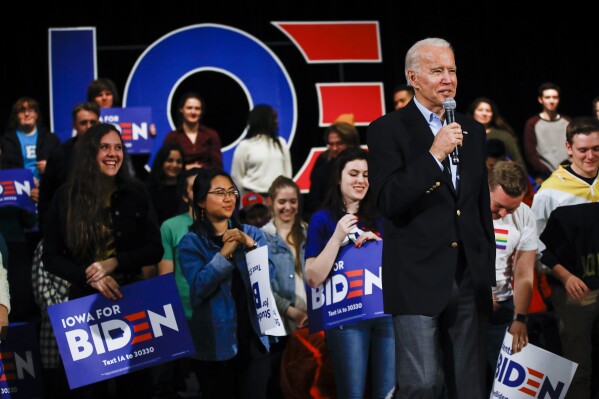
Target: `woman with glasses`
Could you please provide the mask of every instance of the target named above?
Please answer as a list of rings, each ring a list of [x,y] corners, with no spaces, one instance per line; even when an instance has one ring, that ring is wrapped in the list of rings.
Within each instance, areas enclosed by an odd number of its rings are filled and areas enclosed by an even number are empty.
[[[44,125],[39,103],[36,99],[29,97],[21,97],[12,106],[8,124],[8,129],[0,139],[2,140],[3,154],[0,160],[0,169],[28,169],[33,173],[35,188],[42,187],[46,180],[56,181],[64,172],[64,158],[61,143],[57,136],[49,131]],[[12,301],[11,321],[25,321],[37,319],[39,310],[34,300],[31,281],[31,276],[33,252],[41,237],[37,223],[43,215],[31,213],[24,217],[12,218],[17,214],[26,215],[23,211],[5,209],[0,212],[0,231],[5,233],[5,237],[9,245],[10,256],[6,265]],[[55,166],[49,170],[46,167],[48,162]],[[14,223],[9,223],[8,219],[12,219]],[[40,195],[44,195],[41,188]]]
[[[193,223],[189,231],[180,242],[178,251],[181,268],[190,286],[190,297],[193,309],[190,327],[196,348],[196,355],[199,359],[195,371],[203,398],[266,398],[267,384],[270,373],[268,352],[269,346],[268,338],[261,334],[245,254],[267,243],[262,232],[254,226],[240,224],[236,216],[238,207],[239,193],[228,173],[212,168],[202,168],[196,177],[193,186]],[[270,275],[274,276],[274,268],[270,264]]]
[[[375,216],[375,209],[369,193],[367,151],[359,148],[346,150],[338,155],[331,179],[331,185],[324,204],[324,208],[313,215],[309,223],[305,253],[306,280],[310,287],[316,288],[328,278],[341,248],[345,245],[353,245],[359,249],[367,240],[380,240],[381,220]],[[373,399],[386,397],[395,387],[395,346],[393,325],[391,316],[385,315],[381,317],[352,322],[326,330],[325,335],[335,379],[337,398],[365,398],[367,375],[370,375],[370,391],[367,396]]]
[[[45,177],[47,160],[52,159],[59,163],[60,169],[55,172],[61,174],[64,166],[62,162],[63,154],[60,140],[44,126],[39,104],[37,100],[29,97],[20,97],[13,105],[10,116],[7,131],[4,135],[4,155],[2,159],[2,165],[3,169],[18,168],[30,169],[38,182]]]

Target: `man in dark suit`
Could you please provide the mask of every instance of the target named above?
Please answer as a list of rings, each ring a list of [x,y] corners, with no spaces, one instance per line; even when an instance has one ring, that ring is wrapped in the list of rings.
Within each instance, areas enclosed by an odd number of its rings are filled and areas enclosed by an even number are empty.
[[[485,386],[485,339],[487,322],[492,304],[491,286],[495,284],[495,247],[485,162],[485,131],[482,125],[461,114],[456,114],[456,122],[446,124],[443,101],[456,95],[457,80],[454,53],[449,43],[442,39],[430,38],[415,43],[406,55],[405,69],[407,81],[415,90],[415,98],[403,108],[379,118],[370,125],[367,134],[369,152],[370,180],[377,206],[384,219],[383,282],[385,312],[394,315],[396,347],[397,398],[438,399],[445,385],[449,398],[478,399],[488,396]],[[459,164],[450,163],[450,154],[457,146],[459,150]]]

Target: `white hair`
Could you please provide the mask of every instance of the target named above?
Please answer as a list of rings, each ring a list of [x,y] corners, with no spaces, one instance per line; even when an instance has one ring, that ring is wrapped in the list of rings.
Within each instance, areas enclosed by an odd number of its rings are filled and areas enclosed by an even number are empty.
[[[444,39],[440,38],[427,38],[419,41],[412,45],[406,54],[405,61],[405,72],[406,80],[410,86],[410,81],[408,75],[408,70],[419,71],[420,64],[421,48],[427,46],[447,48],[451,49],[453,52],[453,49],[450,43]]]

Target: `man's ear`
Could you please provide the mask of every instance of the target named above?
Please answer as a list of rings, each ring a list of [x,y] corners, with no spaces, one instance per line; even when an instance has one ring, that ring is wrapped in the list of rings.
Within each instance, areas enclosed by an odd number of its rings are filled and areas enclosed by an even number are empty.
[[[573,150],[571,145],[567,140],[565,143],[565,146],[569,155],[572,156],[573,154]]]
[[[418,88],[417,78],[416,80],[416,75],[412,69],[408,70],[408,82],[415,90],[417,86]]]

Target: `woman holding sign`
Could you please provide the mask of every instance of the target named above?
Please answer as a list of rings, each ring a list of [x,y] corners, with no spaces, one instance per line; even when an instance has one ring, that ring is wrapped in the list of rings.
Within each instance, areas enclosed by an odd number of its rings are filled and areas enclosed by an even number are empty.
[[[252,286],[245,254],[267,244],[262,232],[254,226],[240,224],[236,217],[238,206],[239,193],[229,175],[222,171],[212,168],[202,168],[196,177],[193,186],[193,225],[180,242],[178,250],[181,268],[190,286],[190,294],[193,310],[190,326],[197,353],[196,373],[203,399],[214,398],[266,398],[267,385],[270,373],[268,352],[269,348],[268,337],[261,334],[256,301],[266,298],[268,293],[260,292],[257,287]],[[274,269],[270,263],[270,275],[274,276]]]
[[[344,150],[338,157],[335,165],[330,188],[324,203],[324,208],[313,215],[309,224],[305,254],[306,260],[306,279],[310,287],[317,288],[330,276],[340,250],[344,245],[353,245],[359,249],[367,240],[381,240],[379,236],[381,228],[380,220],[375,217],[374,207],[368,194],[369,190],[367,152],[361,148]],[[393,324],[390,316],[385,315],[381,317],[353,322],[331,328],[325,331],[327,345],[331,355],[331,361],[335,378],[337,396],[341,398],[361,398],[365,397],[366,377],[370,373],[371,390],[369,398],[385,398],[395,387],[395,354]]]
[[[81,139],[73,170],[66,184],[59,189],[48,212],[44,237],[43,263],[50,272],[70,282],[69,299],[99,293],[109,299],[116,299],[120,297],[119,285],[140,280],[142,267],[158,263],[163,253],[160,234],[155,212],[146,189],[143,185],[128,176],[127,169],[122,167],[125,158],[124,147],[120,134],[112,124],[98,124],[91,127]]]
[[[44,232],[43,263],[48,271],[69,282],[69,300],[93,294],[100,294],[109,299],[116,300],[123,297],[118,287],[141,279],[142,267],[158,263],[163,253],[160,232],[149,196],[143,184],[129,177],[126,168],[122,168],[125,156],[123,143],[119,133],[113,124],[95,124],[81,137],[73,168],[67,182],[59,188],[48,211]],[[118,394],[128,398],[146,397],[144,391],[148,387],[146,369],[116,378]],[[107,383],[103,381],[70,392],[72,397],[100,397],[106,393]]]

